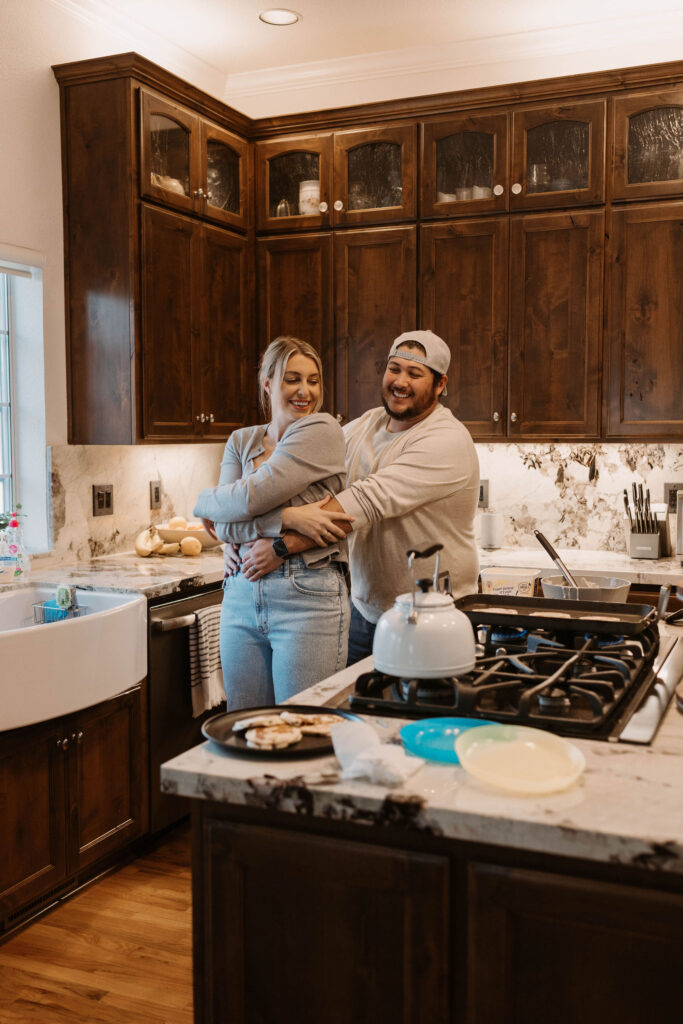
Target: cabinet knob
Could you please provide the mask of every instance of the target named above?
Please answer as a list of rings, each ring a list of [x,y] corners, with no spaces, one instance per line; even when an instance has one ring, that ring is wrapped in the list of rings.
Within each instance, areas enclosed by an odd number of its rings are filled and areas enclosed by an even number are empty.
[[[197,414],[196,418],[199,422],[204,423],[207,419],[206,415],[202,412],[203,413]]]
[[[517,414],[513,411],[510,416],[510,420],[514,423],[517,422],[518,418]]]
[[[79,745],[82,743],[84,734],[83,733],[80,729],[76,735],[76,740]]]
[[[212,194],[207,190],[204,195],[205,198],[207,202],[211,202],[212,196]]]
[[[61,748],[64,751],[68,750],[70,743],[69,737],[65,737],[62,739],[57,741],[57,746]]]
[[[213,423],[214,421],[214,415],[215,414],[211,413],[207,416],[208,422]]]
[[[334,210],[338,212],[342,211],[344,206],[343,201],[338,199],[334,203]]]
[[[493,193],[495,196],[499,196],[503,194],[504,192],[504,186],[500,184],[496,184],[493,188]]]
[[[342,423],[344,419],[343,415],[339,413],[339,414],[336,415],[336,420],[340,423]]]
[[[194,198],[202,198],[204,194],[202,189],[201,187],[199,188],[194,190],[193,195]]]
[[[519,195],[522,191],[522,185],[516,182],[512,184],[511,188],[511,192],[515,195]]]
[[[319,203],[319,210],[321,213],[325,213],[328,211],[329,207],[327,201],[323,201]]]
[[[500,421],[500,415],[498,411],[494,411],[492,417],[493,421],[497,423],[498,422]]]

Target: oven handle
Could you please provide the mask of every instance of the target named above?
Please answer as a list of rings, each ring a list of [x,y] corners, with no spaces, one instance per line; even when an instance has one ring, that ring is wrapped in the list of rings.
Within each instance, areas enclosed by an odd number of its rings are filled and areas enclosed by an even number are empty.
[[[173,618],[150,617],[151,627],[153,632],[163,632],[172,631],[188,627],[192,625],[197,621],[195,612]]]

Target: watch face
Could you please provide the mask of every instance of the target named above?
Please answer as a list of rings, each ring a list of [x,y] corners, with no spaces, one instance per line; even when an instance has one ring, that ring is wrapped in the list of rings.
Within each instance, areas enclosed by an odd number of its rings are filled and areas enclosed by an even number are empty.
[[[273,545],[273,549],[276,555],[281,558],[285,558],[290,554],[283,539],[280,537],[274,540]]]

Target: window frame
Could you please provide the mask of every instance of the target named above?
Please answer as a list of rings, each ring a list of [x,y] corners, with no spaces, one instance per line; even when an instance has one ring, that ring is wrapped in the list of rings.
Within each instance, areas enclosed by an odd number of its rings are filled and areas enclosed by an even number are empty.
[[[0,266],[0,310],[5,310],[5,320],[0,322],[0,344],[4,349],[4,358],[0,358],[0,369],[5,366],[8,379],[5,383],[0,380],[0,409],[7,408],[6,420],[9,431],[9,438],[0,440],[0,479],[5,485],[8,497],[6,508],[0,507],[0,512],[15,512],[18,499],[16,474],[15,423],[14,361],[12,319],[12,294],[10,274]],[[9,464],[4,466],[5,454]],[[7,402],[3,399],[7,396]]]

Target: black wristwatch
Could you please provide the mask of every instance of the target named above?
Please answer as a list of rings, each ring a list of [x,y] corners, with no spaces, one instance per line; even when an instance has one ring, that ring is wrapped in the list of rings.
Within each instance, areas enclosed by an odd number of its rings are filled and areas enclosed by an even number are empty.
[[[290,555],[290,553],[283,538],[278,536],[273,542],[273,551],[280,559],[287,559]]]

